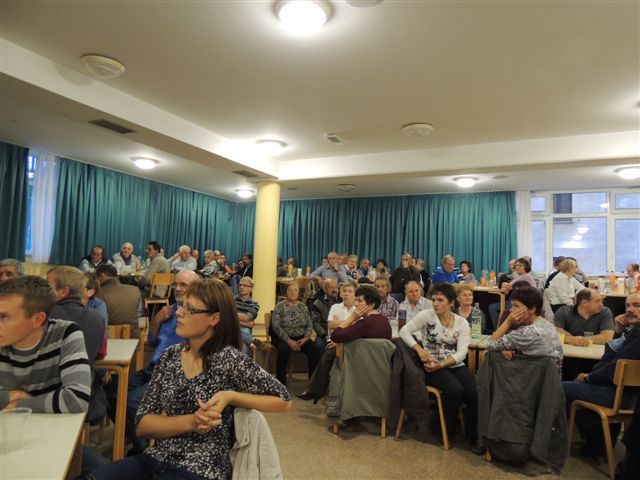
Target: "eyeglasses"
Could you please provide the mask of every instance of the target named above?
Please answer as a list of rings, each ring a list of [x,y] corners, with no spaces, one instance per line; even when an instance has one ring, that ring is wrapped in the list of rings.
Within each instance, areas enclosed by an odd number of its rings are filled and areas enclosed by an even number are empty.
[[[206,313],[210,314],[217,313],[208,310],[194,309],[189,308],[184,305],[180,305],[178,308],[190,316],[197,314],[202,314]]]

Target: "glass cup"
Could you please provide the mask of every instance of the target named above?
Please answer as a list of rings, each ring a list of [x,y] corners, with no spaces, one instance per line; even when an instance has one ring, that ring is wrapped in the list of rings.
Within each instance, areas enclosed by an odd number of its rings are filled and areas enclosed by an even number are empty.
[[[588,346],[591,347],[593,344],[593,340],[591,337],[595,336],[593,332],[584,332],[584,337],[588,340],[589,344]]]
[[[17,450],[23,448],[25,436],[30,415],[32,411],[30,408],[19,407],[0,411],[0,443],[4,451]]]

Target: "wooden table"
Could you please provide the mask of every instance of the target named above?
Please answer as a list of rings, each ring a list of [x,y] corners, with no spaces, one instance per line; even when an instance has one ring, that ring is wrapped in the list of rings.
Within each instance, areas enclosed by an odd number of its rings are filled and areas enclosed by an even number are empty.
[[[595,360],[600,360],[604,354],[605,346],[596,344],[586,347],[576,346],[567,344],[563,344],[563,356],[569,358],[575,358]]]
[[[82,435],[85,418],[85,413],[77,414],[30,414],[26,430],[24,446],[20,449],[13,449],[7,444],[0,444],[0,479],[12,480],[27,479],[74,479],[81,473],[82,445]]]
[[[468,367],[471,373],[476,374],[477,367],[480,363],[478,357],[480,351],[486,349],[486,340],[491,337],[488,335],[482,335],[477,339],[470,339],[468,350]]]
[[[96,362],[96,367],[104,368],[118,375],[118,390],[116,408],[116,416],[114,434],[113,461],[124,458],[125,430],[126,411],[127,405],[128,381],[130,366],[138,344],[138,339],[127,340],[121,339],[109,339],[107,349],[108,354],[104,359]]]

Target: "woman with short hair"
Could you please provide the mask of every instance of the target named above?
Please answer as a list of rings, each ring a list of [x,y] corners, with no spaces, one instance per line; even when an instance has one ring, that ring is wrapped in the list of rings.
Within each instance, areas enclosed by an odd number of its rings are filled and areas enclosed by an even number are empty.
[[[575,260],[570,259],[566,259],[560,263],[560,270],[551,281],[547,290],[548,301],[554,313],[564,305],[573,306],[576,293],[585,287],[574,278],[577,268],[577,264]]]
[[[466,260],[462,260],[460,263],[460,270],[462,277],[460,280],[460,283],[471,284],[476,284],[477,280],[475,276],[472,272],[472,265],[470,261]]]

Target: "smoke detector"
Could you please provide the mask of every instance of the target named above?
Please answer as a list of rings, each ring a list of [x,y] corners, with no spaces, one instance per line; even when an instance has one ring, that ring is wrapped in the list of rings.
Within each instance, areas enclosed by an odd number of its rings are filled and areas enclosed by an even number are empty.
[[[105,56],[93,54],[89,54],[81,57],[83,64],[93,77],[100,79],[110,79],[118,77],[126,71],[126,67],[119,61]]]
[[[333,133],[327,133],[325,136],[328,141],[334,144],[338,145],[342,145],[344,142],[337,134]]]
[[[434,130],[434,126],[430,124],[426,123],[412,123],[406,125],[402,127],[402,131],[407,137],[417,139],[423,138],[427,136]]]

